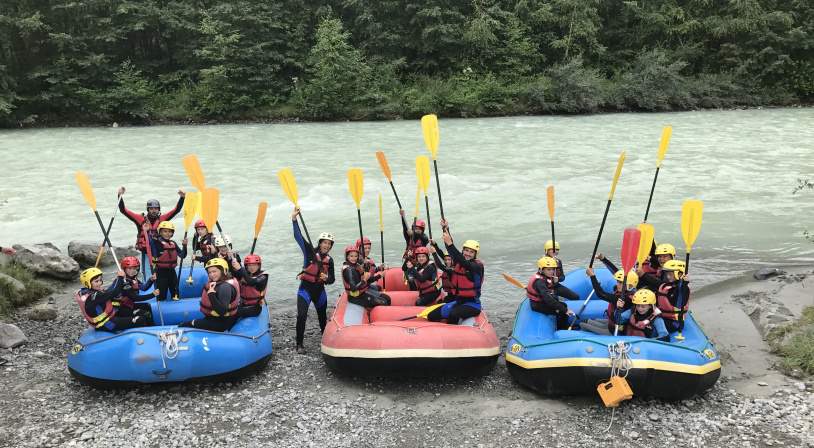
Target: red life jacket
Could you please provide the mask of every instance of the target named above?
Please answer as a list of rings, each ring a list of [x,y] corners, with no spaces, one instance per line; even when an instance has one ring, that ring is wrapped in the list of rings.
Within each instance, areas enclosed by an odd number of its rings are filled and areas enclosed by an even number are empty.
[[[317,251],[314,255],[314,259],[299,275],[300,280],[316,284],[324,284],[324,281],[320,277],[320,273],[328,274],[328,270],[331,258],[329,254],[323,255]],[[321,270],[320,267],[320,260],[321,262]]]
[[[653,320],[657,317],[651,308],[651,313],[641,320],[637,319],[637,314],[634,310],[631,314],[629,321],[629,325],[626,325],[626,335],[629,336],[652,337],[654,331]],[[637,325],[641,326],[641,322],[645,320],[649,320],[650,322],[647,326],[643,326],[643,328],[638,328]]]
[[[132,299],[128,297],[126,293],[122,293],[122,294],[118,299],[118,307],[125,307],[130,309],[134,309],[135,305]],[[125,285],[129,283],[132,291],[139,292],[141,287],[141,282],[136,278],[124,278]]]
[[[244,305],[248,306],[261,305],[264,301],[266,290],[259,291],[256,287],[246,284],[245,280],[241,279],[240,282],[240,295]],[[259,271],[252,276],[254,277],[266,274],[262,271]]]
[[[641,268],[644,273],[652,274],[658,277],[660,274],[660,268],[654,268],[651,264],[650,260],[648,259],[642,263]]]
[[[553,291],[553,287],[554,283],[548,278],[544,276],[538,272],[532,275],[529,280],[527,284],[526,291],[528,298],[532,301],[537,302],[541,302],[542,298],[537,292],[534,287],[534,283],[539,279],[544,281],[546,288]]]
[[[159,257],[155,261],[156,268],[174,268],[177,266],[178,250],[177,244],[173,241],[167,241],[160,237],[157,241],[161,244],[163,251]]]
[[[480,290],[483,279],[474,279],[471,273],[458,263],[455,264],[451,278],[452,289],[453,293],[457,298],[470,299],[477,299],[480,295]],[[481,260],[474,259],[470,261],[482,266]]]
[[[661,317],[665,319],[679,320],[680,315],[688,312],[689,296],[684,298],[683,306],[680,308],[675,307],[676,295],[679,292],[677,286],[673,283],[664,283],[660,285],[656,294],[658,307],[662,312]]]
[[[377,268],[374,260],[370,257],[366,257],[365,267],[366,265],[368,269],[367,273],[368,271],[372,277],[376,274],[377,270]]]
[[[439,276],[441,280],[443,289],[447,294],[451,294],[452,292],[452,288],[451,279],[450,277],[445,270],[441,270],[440,272],[439,270]]]
[[[405,250],[402,258],[410,261],[415,262],[415,256],[414,254],[416,249],[420,247],[425,247],[422,238],[416,239],[412,237],[407,241]]]
[[[436,278],[434,279],[423,281],[416,281],[415,285],[420,295],[426,295],[434,293],[440,290],[441,286],[441,282],[437,272],[435,265],[431,263],[428,263],[423,267],[417,270],[420,275],[424,273],[425,269],[435,269],[436,271]]]
[[[149,224],[151,228],[146,232],[150,238],[155,238],[158,234],[158,225],[163,221],[159,218],[154,221],[151,221],[144,216],[136,215],[140,219],[137,228],[137,232],[136,249],[142,252],[146,252],[146,242],[144,238],[143,224],[146,220]]]
[[[351,291],[351,285],[347,281],[344,274],[344,270],[351,269],[355,269],[361,277],[365,272],[362,266],[358,264],[351,265],[346,262],[343,267],[343,282],[345,290],[349,297],[358,297],[366,293],[369,286],[368,283],[363,281],[363,286],[361,286],[359,290],[355,291]]]
[[[90,289],[85,288],[78,290],[74,296],[75,300],[79,306],[83,316],[89,324],[95,328],[102,328],[109,320],[115,316],[116,312],[117,301],[107,301],[103,311],[96,315],[89,314],[86,305],[87,300],[98,291]]]
[[[608,324],[609,328],[613,328],[616,324],[615,319],[615,313],[617,309],[615,301],[609,303],[606,311],[608,318]],[[634,294],[635,293],[628,290],[626,293],[625,303],[630,303]],[[618,283],[614,288],[614,292],[617,297],[620,295]]]
[[[226,280],[216,283],[227,283],[235,289],[235,297],[230,302],[228,306],[228,310],[225,314],[220,314],[214,310],[208,296],[208,289],[213,282],[207,282],[203,288],[200,303],[200,310],[205,316],[218,317],[224,317],[235,316],[237,308],[240,301],[240,285],[234,278]]]

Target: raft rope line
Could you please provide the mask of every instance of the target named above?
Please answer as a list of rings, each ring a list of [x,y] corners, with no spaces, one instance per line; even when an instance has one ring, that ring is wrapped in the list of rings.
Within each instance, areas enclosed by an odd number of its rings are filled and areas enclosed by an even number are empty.
[[[133,334],[143,334],[151,336],[158,336],[158,333],[141,330],[133,330],[131,329],[121,333],[94,340],[84,344],[81,344],[83,349],[90,346],[113,339]],[[248,339],[256,341],[265,335],[270,333],[270,329],[267,329],[256,335],[246,335],[235,333],[219,332],[200,329],[193,329],[188,329],[185,333],[193,333],[197,332],[202,333],[206,333],[216,335],[226,335]]]
[[[178,341],[182,336],[183,330],[178,329],[177,331],[164,332],[158,333],[158,336],[162,346],[162,363],[166,357],[166,359],[176,359],[179,350]]]
[[[632,366],[632,362],[629,356],[631,345],[621,340],[607,346],[609,354],[611,371],[610,373],[610,377],[619,376],[623,378],[626,378]],[[614,421],[616,407],[613,407],[610,421],[608,426],[605,430],[606,433],[610,430]]]

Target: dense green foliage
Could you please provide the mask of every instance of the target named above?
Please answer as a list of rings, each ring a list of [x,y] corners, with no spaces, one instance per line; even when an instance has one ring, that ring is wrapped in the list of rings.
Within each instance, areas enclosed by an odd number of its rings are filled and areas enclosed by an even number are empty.
[[[8,284],[4,280],[0,279],[0,316],[7,315],[15,308],[31,304],[45,297],[53,291],[49,286],[37,280],[35,275],[24,267],[15,263],[10,263],[6,265],[0,265],[0,272],[9,275],[22,283],[25,287],[24,293],[18,295],[13,293],[13,288]]]
[[[0,124],[11,126],[65,122],[288,118],[324,119],[414,117],[430,111],[454,116],[642,110],[647,111],[777,104],[808,103],[814,98],[814,4],[809,0],[603,0],[337,0],[325,2],[284,0],[4,0],[0,2]]]

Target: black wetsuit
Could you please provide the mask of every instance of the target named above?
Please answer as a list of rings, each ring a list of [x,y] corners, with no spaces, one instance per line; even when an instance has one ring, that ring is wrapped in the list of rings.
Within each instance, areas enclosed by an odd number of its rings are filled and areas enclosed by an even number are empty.
[[[359,272],[359,268],[358,264],[351,264],[346,261],[343,265],[342,275],[348,294],[348,302],[368,308],[385,305],[390,305],[390,300],[387,295],[378,293],[377,289],[370,289],[371,285],[381,278],[379,274],[372,276],[365,282],[362,278],[363,274]],[[367,283],[368,289],[363,293],[355,296],[365,285]]]
[[[209,300],[212,305],[213,310],[222,315],[227,313],[229,309],[229,304],[236,299],[238,293],[232,285],[226,282],[221,282],[216,284],[215,291],[208,293]],[[189,327],[219,332],[227,331],[235,324],[238,318],[235,316],[222,317],[206,316],[204,318],[180,323],[178,327]]]
[[[533,311],[556,316],[558,329],[564,329],[569,327],[569,317],[567,313],[568,309],[567,305],[556,297],[559,296],[571,300],[577,300],[580,296],[565,286],[557,283],[553,289],[548,287],[546,281],[538,278],[533,282],[532,287],[540,297],[540,301],[530,300],[530,306]]]
[[[485,272],[485,269],[482,263],[475,259],[469,260],[465,259],[460,251],[453,244],[445,246],[456,267],[459,266],[467,273],[466,277],[474,283],[476,289],[474,298],[462,297],[455,294],[449,294],[444,299],[445,305],[432,310],[426,318],[430,321],[438,321],[446,319],[448,324],[457,324],[460,320],[477,316],[481,313],[480,292],[480,288],[482,284]],[[459,275],[454,273],[453,267],[453,275]]]
[[[407,259],[414,260],[414,256],[410,247],[411,245],[415,247],[419,246],[426,246],[429,242],[429,238],[423,231],[420,235],[414,232],[412,236],[409,235],[408,230],[408,226],[405,217],[401,215],[401,221],[403,229],[403,234],[406,244],[405,252],[403,258]]]
[[[254,276],[250,275],[244,267],[236,271],[235,276],[236,279],[242,279],[241,286],[244,282],[249,287],[256,289],[258,291],[262,291],[266,290],[268,279],[268,274],[264,272]],[[239,317],[254,317],[259,315],[262,310],[262,304],[250,305],[245,305],[241,304],[238,308],[237,315]]]
[[[328,280],[315,283],[301,279],[297,295],[296,345],[303,346],[305,327],[309,306],[313,302],[318,318],[321,332],[323,332],[327,323],[327,295],[325,289],[325,284],[333,284],[335,281],[335,270],[333,258],[331,256],[327,271]],[[295,240],[299,246],[303,254],[303,263],[302,268],[304,269],[314,261],[315,254],[315,250],[303,237],[297,221],[292,221]]]
[[[85,302],[85,310],[87,314],[93,317],[99,316],[106,309],[107,302],[112,301],[119,297],[122,293],[123,289],[123,278],[117,277],[107,289],[103,291],[98,291],[85,288],[79,292],[82,293],[91,292]],[[143,326],[147,325],[147,319],[143,316],[119,316],[118,312],[101,327],[96,328],[97,331],[120,331],[130,328]],[[114,310],[118,309],[114,306]]]
[[[435,263],[429,262],[425,265],[421,266],[414,264],[412,268],[407,268],[406,263],[402,268],[408,281],[411,290],[419,291],[419,296],[416,302],[416,306],[426,306],[435,303],[441,293],[440,289],[435,288],[431,291],[426,293],[421,293],[418,287],[419,284],[429,282],[435,282],[438,276],[438,272]]]
[[[158,296],[158,300],[163,300],[167,298],[179,298],[178,279],[177,273],[175,267],[160,267],[156,266],[155,270],[156,278],[155,287],[162,293]],[[151,245],[153,258],[157,260],[160,257],[164,250],[162,245],[159,241],[162,237],[151,240]],[[182,247],[176,244],[178,257],[185,258],[187,254],[187,246]]]

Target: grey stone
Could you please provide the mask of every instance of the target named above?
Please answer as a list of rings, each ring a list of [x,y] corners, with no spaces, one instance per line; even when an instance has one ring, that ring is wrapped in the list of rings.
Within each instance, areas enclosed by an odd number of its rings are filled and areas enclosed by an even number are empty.
[[[68,245],[68,255],[76,261],[77,261],[82,268],[94,266],[98,255],[99,247],[99,242],[77,241],[70,241]],[[140,259],[140,254],[134,247],[114,247],[116,255],[120,260],[126,256],[135,256]],[[109,248],[106,247],[103,256],[100,261],[100,266],[111,266],[115,262]]]
[[[754,273],[753,276],[756,280],[765,280],[772,277],[785,274],[786,272],[776,268],[762,268]]]
[[[52,277],[63,280],[74,280],[78,275],[80,268],[78,263],[71,258],[63,254],[57,247],[50,243],[42,243],[44,244],[24,245],[15,245],[16,253],[13,257],[14,261],[22,265],[35,273]]]
[[[660,420],[660,418],[657,414],[653,413],[649,413],[648,417],[651,421],[656,422]]]
[[[15,348],[26,343],[28,341],[24,333],[16,326],[12,324],[8,324],[0,323],[0,348]]]
[[[18,280],[4,273],[0,273],[0,282],[8,284],[11,288],[13,294],[18,295],[24,293],[26,288],[24,284]]]
[[[48,305],[37,305],[32,308],[28,313],[28,317],[30,320],[41,321],[46,321],[56,319],[58,314],[56,308],[52,306]]]

